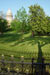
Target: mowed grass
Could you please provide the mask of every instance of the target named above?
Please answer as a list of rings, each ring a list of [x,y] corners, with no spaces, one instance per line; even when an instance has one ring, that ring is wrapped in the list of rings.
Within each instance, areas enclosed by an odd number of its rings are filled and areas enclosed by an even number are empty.
[[[17,57],[23,56],[27,58],[30,58],[35,57],[36,58],[37,57],[38,58],[40,52],[41,54],[41,56],[48,57],[50,57],[50,36],[37,36],[31,37],[31,33],[24,34],[12,32],[6,32],[8,33],[4,33],[3,35],[0,35],[0,54],[8,55],[10,55],[8,56],[13,55]],[[40,50],[42,51],[39,51]]]

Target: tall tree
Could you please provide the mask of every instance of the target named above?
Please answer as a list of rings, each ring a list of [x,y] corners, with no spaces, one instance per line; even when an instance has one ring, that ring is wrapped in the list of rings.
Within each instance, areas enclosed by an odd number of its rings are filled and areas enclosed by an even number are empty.
[[[34,33],[35,31],[39,33],[44,32],[45,32],[44,28],[46,27],[45,24],[46,26],[45,19],[45,14],[43,10],[40,6],[36,4],[36,5],[33,6],[32,4],[29,8],[30,18],[30,24],[32,28],[32,36],[34,36]]]
[[[27,20],[28,18],[25,8],[22,7],[22,8],[18,10],[16,15],[15,16],[16,19],[18,19],[18,21],[22,22],[21,26],[22,30],[22,32],[26,32],[25,31],[27,24]]]

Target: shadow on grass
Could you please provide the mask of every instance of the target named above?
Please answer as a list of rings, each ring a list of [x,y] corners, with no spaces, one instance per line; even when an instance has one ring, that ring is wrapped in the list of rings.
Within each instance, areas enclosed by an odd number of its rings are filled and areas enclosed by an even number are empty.
[[[19,33],[15,34],[17,33],[7,33],[0,36],[0,42],[3,43],[10,43],[15,42],[11,45],[9,45],[13,47],[19,45],[20,43],[20,46],[25,45],[25,44],[30,45],[28,44],[34,45],[38,43],[38,41],[41,41],[40,45],[42,46],[40,47],[46,46],[44,45],[50,44],[50,36],[37,36],[31,37],[31,35],[27,36],[28,37],[23,37],[24,34]]]
[[[14,42],[14,46],[19,45],[17,44],[21,44],[25,45],[23,43],[27,42],[27,44],[32,44],[33,45],[37,43],[39,42],[37,41],[42,41],[42,46],[41,47],[45,45],[50,43],[50,36],[45,37],[43,36],[37,36],[31,37],[31,35],[27,36],[28,37],[23,37],[24,34],[18,33],[19,34],[13,33],[7,33],[0,36],[0,42],[7,43],[9,43]]]
[[[43,55],[41,47],[42,47],[42,46],[38,40],[38,56],[37,63],[44,63],[41,65],[36,65],[35,72],[36,74],[34,75],[50,75],[49,72],[46,72],[46,66],[43,64],[45,63],[44,60],[45,62]]]
[[[8,34],[9,33],[5,34],[4,34],[0,36],[0,40],[1,38],[0,42],[2,42],[5,43],[3,42],[8,43],[13,42],[19,40],[22,36],[22,34],[18,34],[14,33]]]
[[[22,44],[24,42],[28,41],[27,45],[28,44],[32,44],[33,45],[37,43],[39,42],[37,41],[42,41],[42,46],[41,47],[45,45],[50,43],[50,36],[45,37],[43,36],[33,36],[35,37],[27,36],[29,37],[25,37],[25,38],[20,40],[14,43],[16,44],[13,46],[20,44],[21,43]]]

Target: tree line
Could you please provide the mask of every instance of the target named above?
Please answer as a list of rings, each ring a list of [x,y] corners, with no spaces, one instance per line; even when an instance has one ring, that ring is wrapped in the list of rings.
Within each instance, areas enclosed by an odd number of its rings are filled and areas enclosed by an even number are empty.
[[[47,17],[43,9],[40,5],[34,4],[36,5],[32,5],[29,7],[29,11],[28,15],[27,13],[24,7],[23,7],[17,11],[16,16],[15,14],[15,18],[12,22],[10,26],[11,29],[17,32],[22,32],[23,33],[30,32],[31,30],[32,36],[37,35],[49,35],[50,33],[50,18],[48,15]],[[0,23],[0,28],[1,28],[2,24]],[[2,32],[1,29],[0,29],[0,32]],[[0,21],[1,22],[1,19]],[[6,24],[7,24],[7,23],[6,22]]]

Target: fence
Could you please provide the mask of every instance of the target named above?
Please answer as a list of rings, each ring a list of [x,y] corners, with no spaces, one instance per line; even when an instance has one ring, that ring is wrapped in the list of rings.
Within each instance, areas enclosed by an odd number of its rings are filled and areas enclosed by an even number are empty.
[[[17,62],[18,61],[14,61],[14,56],[12,54],[9,61],[7,59],[6,61],[3,54],[0,60],[0,75],[50,75],[50,63],[44,63],[44,60],[46,59],[42,58],[42,62],[41,63],[35,62],[35,59],[33,58],[32,57],[31,62],[27,62],[25,61],[23,56],[21,56],[21,61]],[[30,58],[24,58],[28,60]],[[10,60],[11,60],[11,61],[10,62]]]

